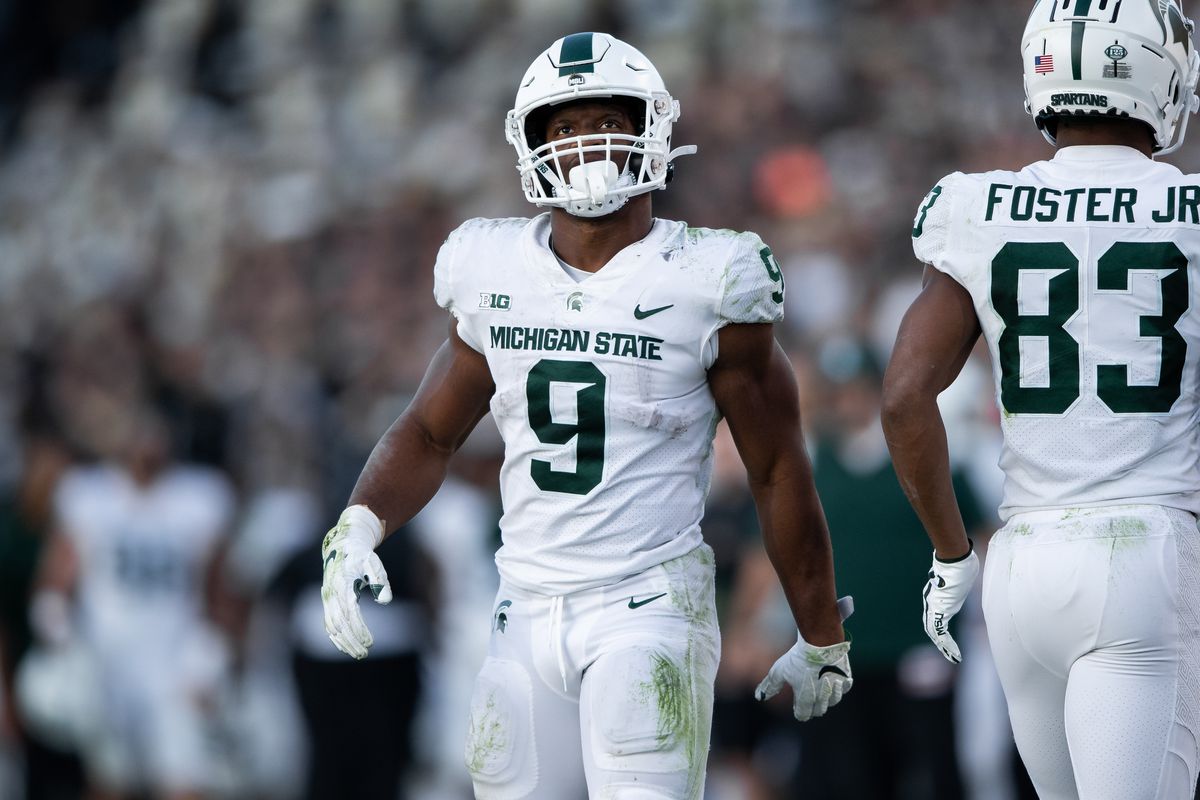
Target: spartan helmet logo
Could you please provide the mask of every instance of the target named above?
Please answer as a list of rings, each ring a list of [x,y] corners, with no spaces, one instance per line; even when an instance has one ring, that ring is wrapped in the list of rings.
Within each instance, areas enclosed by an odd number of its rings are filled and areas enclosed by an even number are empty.
[[[566,303],[567,310],[581,312],[583,304],[583,293],[579,291],[574,291],[568,297]]]

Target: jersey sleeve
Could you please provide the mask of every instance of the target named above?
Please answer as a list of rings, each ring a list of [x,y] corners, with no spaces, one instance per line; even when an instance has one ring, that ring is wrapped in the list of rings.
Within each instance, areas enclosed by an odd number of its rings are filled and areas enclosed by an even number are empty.
[[[915,214],[912,231],[913,247],[916,257],[922,262],[945,272],[943,257],[949,245],[955,190],[961,173],[952,173],[939,181],[922,200]]]
[[[735,323],[772,323],[783,319],[784,279],[779,262],[757,234],[742,233],[735,236],[721,285],[717,312],[721,325]]]
[[[451,232],[439,250],[434,267],[434,294],[437,304],[452,314],[457,322],[456,329],[459,336],[464,342],[477,351],[482,352],[483,346],[472,333],[469,325],[464,324],[464,313],[460,305],[463,301],[458,280],[461,267],[456,261],[463,249],[462,244],[469,236],[475,220],[469,220]]]

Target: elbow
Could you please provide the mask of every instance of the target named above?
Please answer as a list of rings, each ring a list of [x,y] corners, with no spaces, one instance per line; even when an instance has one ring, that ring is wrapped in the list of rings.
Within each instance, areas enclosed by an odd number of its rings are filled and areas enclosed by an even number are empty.
[[[937,392],[925,382],[913,375],[897,375],[889,371],[884,384],[881,406],[881,422],[886,436],[890,440],[898,437],[927,411],[931,404],[936,408]]]

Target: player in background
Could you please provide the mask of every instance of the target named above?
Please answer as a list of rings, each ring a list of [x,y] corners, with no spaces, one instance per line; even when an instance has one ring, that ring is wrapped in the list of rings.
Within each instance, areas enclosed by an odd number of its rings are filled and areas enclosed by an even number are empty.
[[[234,490],[221,473],[172,458],[169,427],[157,410],[131,409],[113,424],[113,452],[97,462],[67,470],[57,488],[54,502],[55,530],[43,556],[31,611],[34,627],[43,643],[55,648],[81,643],[95,669],[95,717],[75,722],[84,731],[83,754],[93,797],[105,798],[149,796],[181,800],[204,796],[218,788],[220,770],[209,741],[209,705],[226,673],[229,647],[208,614],[216,572],[235,509]]]
[[[1021,41],[1028,110],[1058,153],[1017,172],[955,173],[941,180],[920,206],[912,231],[916,255],[927,264],[923,289],[903,320],[886,377],[883,421],[899,477],[935,548],[924,596],[925,631],[953,662],[961,655],[947,628],[979,572],[950,487],[946,436],[935,398],[953,381],[981,332],[990,350],[1004,437],[1002,527],[988,546],[983,588],[985,619],[1020,753],[1042,800],[1192,798],[1200,759],[1200,546],[1196,515],[1200,508],[1200,270],[1200,179],[1152,158],[1178,148],[1196,103],[1198,60],[1187,21],[1177,1],[1097,3],[1086,0],[1038,0]]]
[[[674,158],[694,148],[671,149],[669,137],[680,110],[653,65],[636,49],[604,33],[577,33],[558,40],[535,60],[522,79],[504,130],[517,152],[521,185],[528,201],[551,210],[531,219],[474,219],[451,232],[435,264],[435,297],[452,315],[448,339],[434,357],[414,400],[376,446],[338,523],[323,542],[325,620],[332,639],[345,652],[361,659],[372,642],[355,597],[365,587],[382,603],[392,594],[373,550],[388,532],[407,522],[436,493],[456,449],[490,408],[504,440],[502,546],[495,557],[502,580],[493,614],[490,650],[475,685],[465,758],[479,798],[700,798],[703,790],[719,642],[713,593],[713,557],[699,526],[711,472],[713,430],[724,415],[747,467],[766,543],[800,629],[796,645],[777,662],[757,692],[766,698],[790,683],[799,720],[821,715],[851,687],[851,671],[835,591],[828,535],[801,435],[795,380],[771,325],[783,315],[784,280],[777,261],[756,234],[693,228],[653,217],[650,191],[666,186]]]

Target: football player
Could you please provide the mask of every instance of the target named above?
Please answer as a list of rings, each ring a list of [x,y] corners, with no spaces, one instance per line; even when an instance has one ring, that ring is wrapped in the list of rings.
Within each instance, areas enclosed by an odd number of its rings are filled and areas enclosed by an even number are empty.
[[[954,380],[981,332],[990,351],[1003,433],[1004,525],[988,546],[983,587],[984,616],[1019,750],[1041,799],[1136,800],[1192,798],[1200,759],[1200,546],[1196,515],[1200,508],[1200,178],[1153,159],[1177,149],[1197,103],[1198,58],[1178,0],[1102,3],[1085,0],[1038,0],[1029,17],[1021,45],[1027,108],[1057,154],[1020,170],[946,176],[919,206],[912,232],[915,252],[926,266],[923,289],[902,322],[886,377],[884,423],[897,472],[935,547],[923,600],[925,630],[950,661],[962,657],[947,628],[980,570],[955,505],[937,394]]]
[[[387,533],[411,518],[438,489],[454,451],[490,409],[504,440],[502,546],[495,557],[502,578],[492,620],[490,651],[475,683],[465,759],[479,798],[699,798],[703,790],[719,642],[714,603],[714,556],[701,537],[700,521],[711,472],[714,428],[725,416],[749,472],[768,549],[785,588],[798,626],[797,644],[775,664],[758,691],[764,699],[790,684],[799,720],[821,715],[851,687],[851,670],[834,588],[831,548],[802,441],[794,376],[771,325],[783,315],[784,281],[778,262],[756,234],[693,228],[653,216],[650,193],[667,185],[676,157],[695,149],[670,147],[679,108],[653,65],[638,50],[604,33],[578,33],[558,40],[536,58],[522,79],[505,127],[526,199],[550,211],[530,219],[473,219],[452,232],[435,261],[435,299],[454,319],[412,403],[377,444],[345,509],[323,544],[325,620],[332,641],[351,656],[364,657],[372,641],[358,610],[356,591],[366,588],[382,603],[392,595],[373,550]]]
[[[216,791],[219,784],[216,756],[211,745],[211,703],[227,673],[229,645],[209,617],[209,592],[235,509],[235,492],[224,476],[214,470],[173,459],[167,422],[155,408],[135,407],[113,422],[113,453],[96,463],[74,467],[65,472],[55,492],[56,531],[48,541],[31,610],[32,624],[55,662],[75,668],[64,673],[75,685],[70,686],[86,695],[71,703],[71,729],[78,738],[94,796],[192,798]]]

